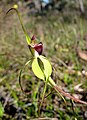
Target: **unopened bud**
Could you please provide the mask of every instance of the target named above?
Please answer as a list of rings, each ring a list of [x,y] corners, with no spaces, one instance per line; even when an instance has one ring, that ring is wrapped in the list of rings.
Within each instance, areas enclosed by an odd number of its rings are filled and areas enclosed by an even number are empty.
[[[32,41],[35,40],[36,40],[36,36],[33,35],[31,39]]]

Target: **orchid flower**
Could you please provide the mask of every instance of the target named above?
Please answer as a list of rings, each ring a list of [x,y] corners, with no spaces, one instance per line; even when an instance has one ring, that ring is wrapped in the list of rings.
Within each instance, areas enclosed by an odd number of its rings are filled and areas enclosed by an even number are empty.
[[[64,92],[63,90],[58,87],[58,86],[54,81],[51,76],[52,72],[52,67],[50,62],[47,58],[42,55],[43,50],[43,46],[42,42],[38,43],[36,43],[36,37],[34,36],[31,38],[27,33],[22,22],[20,15],[17,9],[13,8],[12,8],[8,10],[7,13],[12,10],[15,10],[18,16],[23,30],[26,37],[26,42],[27,40],[28,47],[32,55],[32,57],[33,59],[28,61],[25,65],[25,66],[29,64],[31,61],[32,63],[32,70],[36,77],[44,81],[45,83],[44,93],[43,96],[42,100],[43,102],[45,91],[46,93],[46,89],[47,85],[49,85],[54,88],[57,92],[58,93],[59,93],[64,100],[65,101],[64,97],[63,96],[67,97],[71,99],[76,102],[82,103],[87,105],[87,102],[83,101],[80,100],[72,96],[68,93]],[[21,79],[22,69],[19,76],[19,82]]]

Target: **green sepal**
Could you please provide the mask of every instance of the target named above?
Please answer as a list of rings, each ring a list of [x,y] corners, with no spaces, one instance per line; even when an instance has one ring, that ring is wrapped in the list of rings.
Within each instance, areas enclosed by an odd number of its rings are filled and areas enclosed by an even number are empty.
[[[27,61],[21,70],[20,69],[18,80],[19,80],[19,84],[23,93],[25,93],[23,89],[21,79],[22,81],[22,74],[26,66],[30,64],[32,62],[32,58],[31,60]]]
[[[35,76],[36,76],[40,79],[44,80],[44,75],[43,71],[42,71],[40,66],[38,62],[38,58],[36,57],[35,57],[32,63],[32,71],[34,72]]]
[[[48,61],[47,58],[41,55],[40,57],[39,55],[39,57],[42,62],[44,66],[44,73],[47,80],[51,75],[52,73],[52,67],[50,61],[49,63],[49,59]]]
[[[16,8],[10,8],[6,13],[7,15],[10,11],[14,10],[17,14],[22,27],[24,33],[26,37],[26,40],[28,44],[29,46],[31,42],[31,39],[26,30],[23,24],[20,13],[19,12]]]
[[[32,63],[32,69],[35,75],[40,79],[45,80],[46,79],[47,80],[50,76],[52,73],[52,68],[50,63],[44,56],[40,55],[40,56],[34,58],[33,62]]]

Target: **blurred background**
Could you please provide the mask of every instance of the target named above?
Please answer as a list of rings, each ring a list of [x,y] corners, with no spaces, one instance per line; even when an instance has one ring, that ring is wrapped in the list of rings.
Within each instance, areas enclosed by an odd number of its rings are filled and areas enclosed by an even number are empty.
[[[24,25],[28,33],[31,37],[35,35],[37,39],[37,43],[42,42],[44,47],[43,54],[45,56],[50,60],[53,67],[52,77],[55,81],[58,86],[66,92],[70,93],[73,96],[87,102],[87,0],[0,0],[0,120],[34,120],[32,119],[38,120],[42,118],[45,120],[87,120],[87,106],[73,102],[68,98],[64,97],[67,103],[67,107],[62,98],[58,95],[56,93],[49,85],[46,91],[44,102],[41,109],[41,113],[38,117],[38,109],[42,97],[44,86],[44,82],[35,77],[32,71],[31,66],[26,67],[23,74],[23,78],[21,82],[25,95],[21,90],[18,79],[20,69],[22,69],[25,63],[32,57],[28,49],[24,34],[17,15],[14,11],[10,11],[8,15],[5,13],[12,7],[17,8],[20,13]]]

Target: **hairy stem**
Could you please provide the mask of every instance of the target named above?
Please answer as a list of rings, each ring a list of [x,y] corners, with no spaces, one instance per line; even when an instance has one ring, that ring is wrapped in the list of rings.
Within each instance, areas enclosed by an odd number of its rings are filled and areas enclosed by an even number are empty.
[[[81,100],[74,97],[68,93],[64,92],[61,88],[57,87],[59,86],[57,85],[56,84],[52,79],[51,77],[49,81],[50,83],[59,94],[59,91],[62,95],[71,99],[76,102],[80,103],[85,104],[87,105],[87,102]]]

